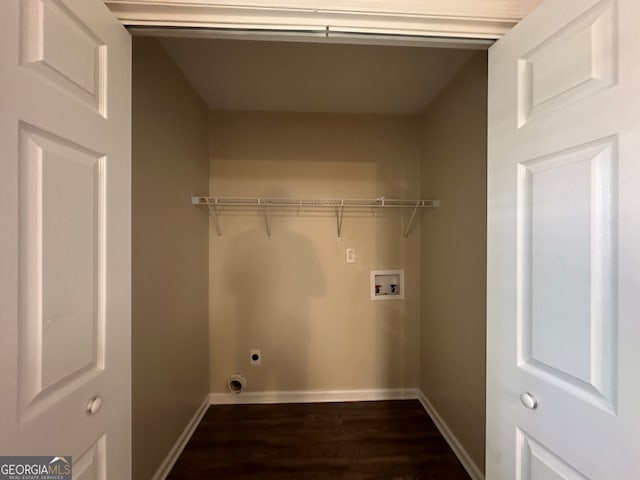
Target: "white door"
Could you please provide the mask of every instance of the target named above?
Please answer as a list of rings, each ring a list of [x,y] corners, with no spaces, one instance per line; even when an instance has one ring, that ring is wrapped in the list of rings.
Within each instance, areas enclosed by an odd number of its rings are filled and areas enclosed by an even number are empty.
[[[130,479],[130,36],[99,0],[1,0],[0,5],[0,197],[0,455],[73,456],[74,479]]]
[[[489,50],[488,252],[487,434],[486,475],[489,480],[591,479],[614,480],[640,479],[640,98],[640,2],[635,0],[544,0],[540,7]]]

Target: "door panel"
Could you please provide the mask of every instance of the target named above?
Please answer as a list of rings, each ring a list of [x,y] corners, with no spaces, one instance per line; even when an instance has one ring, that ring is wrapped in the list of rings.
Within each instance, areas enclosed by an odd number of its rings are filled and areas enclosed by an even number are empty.
[[[96,377],[104,368],[104,263],[101,258],[104,242],[104,205],[102,192],[104,183],[104,156],[70,143],[56,136],[21,123],[19,155],[19,238],[21,246],[19,258],[20,313],[19,320],[19,382],[21,418],[32,417],[48,403],[55,402],[67,389]]]
[[[516,449],[517,466],[516,479],[520,480],[586,480],[584,476],[551,452],[546,448],[521,430],[517,428]]]
[[[0,91],[0,196],[1,242],[0,297],[0,374],[4,384],[0,392],[0,450],[3,455],[72,455],[75,479],[130,478],[130,134],[130,36],[99,0],[9,0],[0,2],[0,73],[3,87]]]
[[[87,25],[80,20],[64,3],[57,1],[23,0],[22,4],[20,38],[20,64],[37,72],[53,84],[105,115],[105,92],[104,77],[106,66],[106,46]]]
[[[533,44],[532,48],[518,58],[518,127],[523,126],[530,118],[561,107],[569,102],[595,93],[612,85],[617,79],[617,45],[616,5],[615,1],[603,1],[575,19],[541,42]]]
[[[640,25],[640,4],[632,0],[545,0],[540,7],[489,50],[488,214],[487,479],[609,479],[613,478],[640,479],[640,469],[634,460],[640,448],[640,388],[636,369],[640,362],[639,282],[640,270],[640,161],[640,102],[636,93],[640,80],[640,44],[636,41]]]
[[[75,480],[107,480],[106,473],[106,437],[103,436],[96,442],[74,462],[73,471]]]
[[[614,411],[617,373],[616,348],[617,328],[615,275],[617,271],[617,260],[614,255],[617,232],[616,193],[616,138],[612,137],[518,164],[517,253],[518,283],[518,363],[521,368],[593,403]]]

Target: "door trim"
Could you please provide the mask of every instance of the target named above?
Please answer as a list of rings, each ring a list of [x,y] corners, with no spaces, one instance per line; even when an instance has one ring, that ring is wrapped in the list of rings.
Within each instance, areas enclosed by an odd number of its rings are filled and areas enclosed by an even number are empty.
[[[166,27],[262,30],[308,31],[323,32],[330,30],[337,33],[441,37],[496,40],[512,28],[527,12],[506,12],[502,13],[465,11],[461,13],[446,13],[442,8],[427,10],[423,8],[418,12],[376,10],[320,9],[309,7],[265,7],[246,5],[225,5],[213,0],[185,3],[179,1],[158,3],[144,2],[133,0],[105,0],[106,5],[124,26],[162,26]]]

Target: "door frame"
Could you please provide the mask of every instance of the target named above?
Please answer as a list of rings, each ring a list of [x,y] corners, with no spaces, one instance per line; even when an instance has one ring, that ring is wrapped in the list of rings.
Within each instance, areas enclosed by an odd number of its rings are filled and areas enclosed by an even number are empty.
[[[121,23],[128,27],[176,27],[194,29],[241,29],[255,31],[292,31],[325,34],[335,33],[396,35],[414,37],[431,37],[455,39],[473,39],[493,41],[499,39],[531,11],[542,0],[525,0],[479,4],[476,0],[457,0],[453,6],[446,0],[433,0],[426,2],[403,0],[392,3],[382,0],[370,0],[355,2],[332,2],[322,2],[323,6],[318,8],[318,0],[282,0],[276,4],[269,5],[255,0],[237,0],[231,4],[222,0],[171,0],[161,4],[147,0],[104,0],[107,6]]]
[[[343,9],[339,11],[304,8],[274,8],[240,5],[226,6],[219,0],[190,0],[188,4],[183,0],[174,0],[161,6],[144,1],[104,0],[116,18],[135,36],[210,38],[318,43],[330,43],[391,46],[435,47],[480,50],[486,50],[522,19],[518,18],[469,17],[462,15],[440,16],[434,11],[430,13],[402,11],[401,1],[397,12],[368,12]],[[472,478],[484,478],[483,473],[462,447],[453,449],[459,459]],[[309,0],[282,0],[282,3],[303,4]],[[451,435],[442,434],[451,444]],[[469,4],[478,3],[474,0],[462,0]],[[528,0],[536,4],[541,0]],[[382,4],[389,2],[377,1]]]

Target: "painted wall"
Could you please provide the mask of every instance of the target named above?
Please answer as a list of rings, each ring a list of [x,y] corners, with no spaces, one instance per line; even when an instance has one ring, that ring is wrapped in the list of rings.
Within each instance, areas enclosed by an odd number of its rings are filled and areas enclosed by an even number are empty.
[[[344,214],[342,240],[337,241],[336,212],[270,212],[271,240],[267,236],[263,216],[254,211],[227,211],[220,216],[222,238],[218,239],[212,221],[210,247],[210,391],[226,392],[228,375],[238,372],[247,376],[247,392],[276,391],[373,389],[417,387],[419,360],[419,224],[406,241],[401,234],[410,212],[386,209],[373,216],[370,210]],[[418,198],[421,117],[288,113],[229,112],[211,112],[210,135],[210,191],[217,196],[336,198]],[[369,270],[400,268],[406,269],[406,301],[370,301]],[[261,349],[262,365],[250,366],[250,349]],[[345,248],[356,249],[356,263],[346,264]]]
[[[425,113],[422,133],[423,157],[421,172],[422,196],[441,199],[441,208],[423,220],[421,244],[421,289],[422,295],[420,357],[421,369],[420,388],[479,467],[484,468],[485,402],[485,363],[486,215],[486,105],[487,77],[486,54],[482,52],[476,54],[429,107]]]
[[[133,479],[148,480],[154,474],[208,393],[208,212],[190,205],[190,195],[197,192],[206,194],[208,186],[208,112],[204,103],[189,85],[155,39],[133,37],[133,53],[132,258],[133,424]]]

